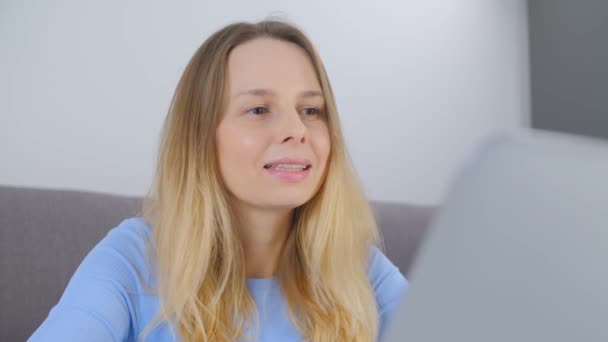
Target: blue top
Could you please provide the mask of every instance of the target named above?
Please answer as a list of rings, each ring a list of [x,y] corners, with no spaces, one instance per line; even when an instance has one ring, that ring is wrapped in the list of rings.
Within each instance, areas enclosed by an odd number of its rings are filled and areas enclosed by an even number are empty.
[[[147,289],[151,286],[155,286],[155,280],[147,261],[146,246],[145,241],[151,237],[151,229],[143,219],[134,217],[123,221],[109,232],[89,253],[82,262],[72,277],[59,301],[50,311],[49,315],[28,341],[105,341],[135,341],[137,336],[152,319],[159,307],[158,297]],[[303,339],[290,320],[285,302],[275,277],[262,279],[248,279],[247,283],[257,306],[259,318],[259,330],[258,341],[302,341]],[[398,269],[378,249],[374,248],[368,272],[378,305],[380,315],[380,338],[406,291],[408,283]],[[174,325],[164,322],[152,330],[146,341],[180,341],[173,332]]]

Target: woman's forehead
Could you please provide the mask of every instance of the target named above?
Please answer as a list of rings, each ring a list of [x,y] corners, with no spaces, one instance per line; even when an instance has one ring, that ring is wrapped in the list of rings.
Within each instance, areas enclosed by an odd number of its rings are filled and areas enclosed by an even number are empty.
[[[315,69],[309,57],[304,49],[293,43],[270,38],[257,38],[233,48],[228,60],[227,79],[231,95],[232,96],[255,89],[265,89],[275,92],[285,91],[295,88],[299,90],[304,89],[314,91],[320,91],[320,87]]]

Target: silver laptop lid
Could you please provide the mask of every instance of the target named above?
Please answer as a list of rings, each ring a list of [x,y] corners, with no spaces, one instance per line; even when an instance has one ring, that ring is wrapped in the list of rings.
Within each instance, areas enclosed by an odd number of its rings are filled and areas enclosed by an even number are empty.
[[[503,135],[490,140],[462,170],[434,222],[414,264],[409,291],[398,313],[390,325],[385,341],[464,341],[468,342],[507,341],[608,341],[608,143],[554,133],[534,131],[517,135]]]

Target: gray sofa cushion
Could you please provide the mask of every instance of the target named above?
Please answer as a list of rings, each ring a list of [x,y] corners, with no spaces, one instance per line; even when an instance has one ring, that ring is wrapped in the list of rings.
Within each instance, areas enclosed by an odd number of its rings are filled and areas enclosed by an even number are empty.
[[[0,296],[2,303],[0,310],[0,341],[24,341],[39,326],[59,299],[72,274],[85,256],[105,235],[109,229],[116,226],[123,218],[140,215],[141,199],[106,194],[70,191],[23,188],[0,186]],[[433,209],[399,204],[371,202],[383,234],[388,257],[407,275],[413,259],[430,219]]]
[[[438,208],[423,206],[417,206],[406,204],[371,201],[371,205],[374,211],[376,220],[382,235],[385,249],[385,253],[388,257],[407,277],[411,268],[420,244],[432,219],[432,215]]]

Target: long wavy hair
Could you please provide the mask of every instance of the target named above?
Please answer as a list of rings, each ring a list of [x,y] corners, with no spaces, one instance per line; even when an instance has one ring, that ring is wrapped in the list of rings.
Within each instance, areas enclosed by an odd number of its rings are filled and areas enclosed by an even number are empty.
[[[157,168],[152,186],[144,201],[142,216],[152,227],[154,270],[158,278],[156,292],[159,298],[160,310],[143,332],[144,337],[163,320],[175,323],[184,341],[232,341],[253,336],[246,334],[248,323],[259,325],[255,303],[247,285],[243,247],[235,229],[236,219],[231,201],[219,170],[215,134],[225,108],[226,65],[231,51],[238,45],[259,37],[266,37],[296,44],[306,52],[314,67],[324,95],[331,148],[325,173],[318,191],[309,201],[294,209],[292,225],[282,253],[276,276],[289,309],[290,318],[304,338],[311,341],[373,341],[377,337],[379,316],[374,294],[367,272],[371,248],[380,244],[378,230],[372,212],[345,146],[333,93],[321,59],[310,41],[301,30],[283,20],[268,20],[257,23],[234,23],[212,34],[196,52],[185,69],[175,91],[161,134]]]

